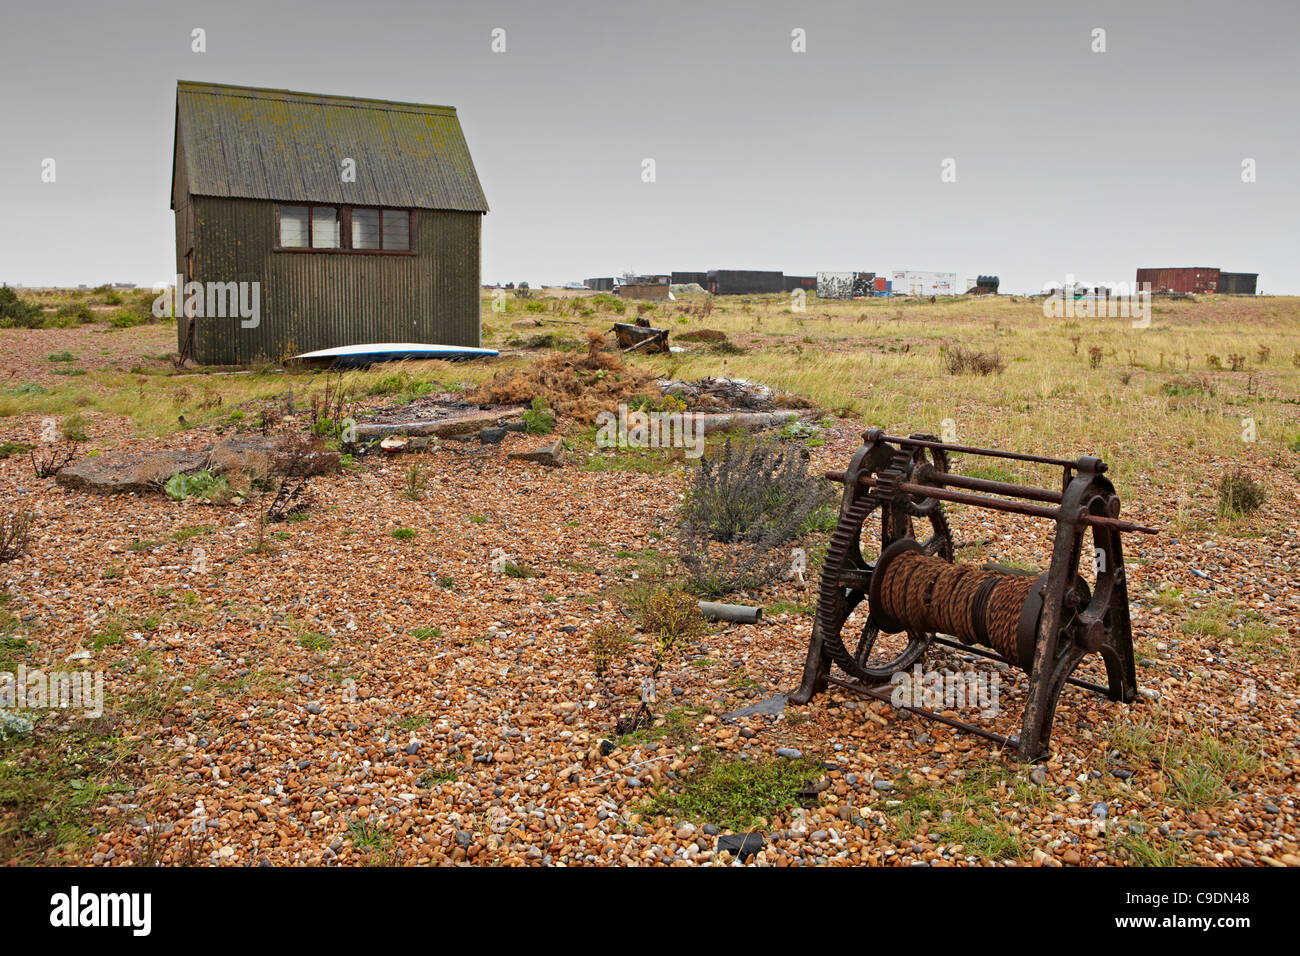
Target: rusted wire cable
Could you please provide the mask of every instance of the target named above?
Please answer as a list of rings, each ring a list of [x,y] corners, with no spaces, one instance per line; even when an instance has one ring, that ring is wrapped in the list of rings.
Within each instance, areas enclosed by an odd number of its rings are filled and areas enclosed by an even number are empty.
[[[989,646],[1010,661],[1017,661],[1017,634],[1020,617],[1035,580],[1031,577],[1005,574],[953,563],[912,550],[898,554],[886,565],[879,592],[884,612],[910,630],[949,634],[965,643]]]

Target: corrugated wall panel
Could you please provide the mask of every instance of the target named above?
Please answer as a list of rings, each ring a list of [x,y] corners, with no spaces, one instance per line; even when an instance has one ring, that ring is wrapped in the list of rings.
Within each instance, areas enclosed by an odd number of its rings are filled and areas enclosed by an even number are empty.
[[[258,327],[243,329],[238,317],[198,319],[194,360],[204,364],[235,364],[267,359],[275,361],[303,351],[367,342],[410,341],[469,346],[480,346],[479,253],[481,218],[479,213],[419,210],[415,214],[416,255],[408,256],[274,252],[275,204],[255,200],[194,197],[197,229],[195,277],[200,282],[261,282],[261,319]]]

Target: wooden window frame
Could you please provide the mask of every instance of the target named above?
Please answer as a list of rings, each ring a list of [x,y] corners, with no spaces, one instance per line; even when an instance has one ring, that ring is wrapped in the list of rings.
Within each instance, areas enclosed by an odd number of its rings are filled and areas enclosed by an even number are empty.
[[[275,239],[272,247],[274,252],[297,254],[406,256],[416,256],[415,244],[416,210],[397,207],[384,207],[352,204],[346,205],[327,203],[282,202],[275,201]],[[376,209],[379,213],[379,242],[383,243],[383,214],[385,210],[393,212],[405,212],[408,217],[408,249],[396,250],[382,249],[355,249],[351,247],[351,216],[353,209]],[[340,246],[336,248],[313,248],[311,244],[313,215],[312,211],[314,207],[333,208],[339,211],[340,235]],[[281,245],[281,208],[286,205],[302,206],[307,209],[307,245],[303,247],[285,247]]]

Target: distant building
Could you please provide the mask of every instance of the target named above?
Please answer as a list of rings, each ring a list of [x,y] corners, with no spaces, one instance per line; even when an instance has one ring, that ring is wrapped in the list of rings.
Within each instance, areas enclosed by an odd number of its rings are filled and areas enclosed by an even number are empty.
[[[874,296],[876,275],[872,272],[818,272],[816,278],[817,297],[827,299],[848,299]]]
[[[987,294],[996,295],[1000,284],[999,276],[981,275],[976,278],[967,278],[966,283],[966,293],[976,295],[983,295]]]
[[[1240,273],[1219,271],[1219,292],[1223,294],[1244,295],[1257,295],[1257,286],[1258,274],[1252,273]]]
[[[894,271],[892,277],[892,294],[897,295],[930,296],[960,294],[956,273],[909,271]]]
[[[671,273],[671,283],[675,285],[696,283],[702,287],[706,286],[708,279],[708,275],[707,271],[690,272],[683,272],[675,271]]]
[[[707,273],[705,290],[715,295],[780,293],[785,291],[783,273],[778,271],[731,270],[712,270]]]
[[[480,346],[480,240],[482,215],[489,210],[454,108],[184,81],[177,88],[171,205],[175,212],[177,273],[182,283],[202,283],[211,304],[215,285],[226,296],[257,284],[260,315],[253,325],[210,308],[178,316],[178,349],[201,364],[233,364],[344,345],[383,342],[416,342]]]
[[[1215,267],[1174,267],[1172,268],[1139,268],[1136,272],[1136,280],[1139,290],[1144,283],[1149,283],[1151,292],[1198,294],[1207,294],[1219,292],[1219,269]]]
[[[613,277],[586,278],[585,283],[588,289],[599,291],[612,291],[615,287],[615,281]]]
[[[669,297],[670,287],[669,283],[648,282],[625,282],[619,286],[618,293],[622,298],[631,299],[665,300]]]
[[[817,285],[817,280],[815,276],[800,276],[784,275],[784,291],[789,292],[799,289],[815,292]]]

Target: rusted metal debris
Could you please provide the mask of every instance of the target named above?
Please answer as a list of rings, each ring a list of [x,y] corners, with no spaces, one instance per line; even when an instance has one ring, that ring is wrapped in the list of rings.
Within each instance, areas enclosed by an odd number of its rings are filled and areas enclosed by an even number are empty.
[[[668,330],[653,328],[647,325],[615,322],[612,326],[619,348],[625,352],[633,351],[659,353],[668,352]]]
[[[920,661],[933,642],[1020,667],[1030,675],[1029,693],[1018,736],[1006,737],[918,706],[906,710],[1014,748],[1023,762],[1046,758],[1059,693],[1067,682],[1130,703],[1138,696],[1121,536],[1126,531],[1154,534],[1158,530],[1119,518],[1120,502],[1102,460],[1090,456],[1069,460],[949,444],[927,435],[895,437],[873,428],[846,470],[825,476],[845,484],[839,519],[823,563],[819,600],[802,681],[790,700],[804,704],[830,683],[866,697],[890,701],[890,692],[879,688]],[[1036,577],[955,564],[952,532],[942,509],[946,502],[1054,520],[1055,534],[1050,570]],[[1062,468],[1061,491],[951,474],[948,455],[954,452],[1052,465]],[[1101,655],[1108,676],[1107,687],[1070,676],[1081,661],[1093,652]],[[854,610],[865,601],[867,612],[855,649],[846,648],[843,634]],[[1079,572],[1085,536],[1090,531],[1095,578],[1091,586]],[[862,554],[862,535],[879,524],[879,555],[869,562]],[[914,523],[929,525],[926,537],[915,534]],[[852,679],[833,676],[835,664]]]

